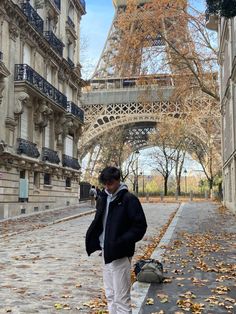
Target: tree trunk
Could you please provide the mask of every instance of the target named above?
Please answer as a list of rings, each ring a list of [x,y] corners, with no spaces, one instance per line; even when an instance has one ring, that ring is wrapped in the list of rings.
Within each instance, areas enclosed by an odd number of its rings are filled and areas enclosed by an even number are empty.
[[[167,188],[168,182],[168,177],[164,177],[164,196],[167,196],[168,192],[168,186]]]
[[[177,177],[176,180],[176,191],[178,196],[182,195],[181,194],[181,181],[180,177]]]
[[[208,181],[210,192],[210,198],[213,199],[213,178],[209,178]]]

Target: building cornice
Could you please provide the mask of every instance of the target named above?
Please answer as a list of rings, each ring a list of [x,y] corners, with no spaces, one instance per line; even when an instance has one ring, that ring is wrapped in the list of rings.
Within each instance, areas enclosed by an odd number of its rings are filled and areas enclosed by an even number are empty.
[[[78,13],[79,11],[81,15],[85,15],[86,13],[86,11],[85,6],[84,8],[80,0],[71,0],[71,1],[74,5],[78,11]]]

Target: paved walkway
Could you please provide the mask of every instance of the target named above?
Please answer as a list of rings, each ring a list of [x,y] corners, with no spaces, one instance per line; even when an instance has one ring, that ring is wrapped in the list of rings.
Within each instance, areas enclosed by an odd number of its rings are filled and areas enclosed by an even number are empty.
[[[0,220],[0,238],[8,236],[13,234],[17,234],[29,231],[47,226],[47,225],[59,222],[64,219],[71,217],[81,216],[80,215],[95,210],[90,206],[90,202],[83,202],[76,205],[63,208],[47,210],[29,214],[23,215],[18,216],[2,220]]]
[[[50,225],[43,228],[38,227],[23,233],[9,237],[0,240],[0,313],[24,314],[85,313],[93,313],[93,301],[97,298],[101,305],[102,296],[101,257],[96,253],[89,257],[85,254],[84,237],[87,229],[93,218],[93,214],[56,224]],[[160,231],[179,206],[179,204],[144,204],[144,209],[147,217],[148,225],[148,230],[143,240],[138,243],[137,248],[136,255],[142,254],[145,247],[153,241],[153,237],[159,236]]]
[[[170,314],[175,313],[182,314],[187,312],[192,313],[206,313],[210,314],[227,313],[236,313],[236,233],[236,217],[228,211],[224,212],[218,209],[218,205],[211,203],[188,203],[181,206],[172,224],[162,240],[162,244],[153,252],[153,257],[162,261],[166,272],[165,274],[167,278],[164,284],[151,284],[135,283],[133,290],[134,300],[137,306],[134,310],[134,313],[145,314]],[[139,305],[141,301],[142,305],[140,309]]]

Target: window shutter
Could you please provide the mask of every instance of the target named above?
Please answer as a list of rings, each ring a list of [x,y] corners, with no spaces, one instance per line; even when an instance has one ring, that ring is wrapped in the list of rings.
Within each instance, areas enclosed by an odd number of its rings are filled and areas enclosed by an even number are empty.
[[[66,95],[68,99],[68,101],[72,101],[73,99],[73,91],[71,87],[67,85],[66,94]]]

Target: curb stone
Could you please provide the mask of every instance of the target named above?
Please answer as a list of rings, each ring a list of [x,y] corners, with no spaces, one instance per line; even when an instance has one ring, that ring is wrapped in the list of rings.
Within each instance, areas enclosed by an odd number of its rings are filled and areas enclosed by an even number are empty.
[[[173,219],[162,238],[158,245],[155,249],[151,256],[151,258],[159,260],[161,263],[162,259],[162,256],[166,249],[162,247],[164,246],[162,245],[168,245],[171,239],[179,218],[181,217],[182,211],[185,204],[186,203],[181,203]],[[134,308],[132,308],[132,314],[139,314],[140,310],[145,299],[151,284],[147,283],[144,283],[136,281],[132,286],[131,291],[131,297],[132,303],[134,306]]]
[[[84,216],[92,214],[96,212],[96,210],[92,210],[88,211],[71,216],[62,218],[45,224],[40,227],[43,228],[56,224],[63,222],[64,222],[78,218]],[[3,236],[0,236],[0,240],[3,239],[11,237],[25,232],[30,232],[31,230],[27,231],[23,231],[11,233]]]

